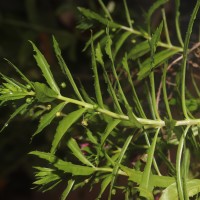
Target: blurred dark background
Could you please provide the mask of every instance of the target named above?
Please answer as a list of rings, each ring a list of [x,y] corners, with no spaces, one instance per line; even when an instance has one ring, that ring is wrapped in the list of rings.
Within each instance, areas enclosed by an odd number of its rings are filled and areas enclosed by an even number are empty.
[[[99,6],[97,1],[91,0],[84,1],[82,0],[8,0],[4,1],[0,1],[0,72],[12,77],[16,78],[13,70],[3,58],[7,58],[22,70],[33,81],[38,81],[42,78],[34,60],[32,54],[33,54],[31,46],[28,40],[34,41],[48,61],[58,81],[62,82],[63,77],[60,77],[60,73],[52,48],[52,35],[54,35],[58,41],[62,50],[62,54],[75,78],[79,78],[82,83],[88,86],[93,85],[92,80],[90,60],[89,52],[82,53],[85,42],[90,38],[90,32],[77,30],[76,27],[81,19],[81,17],[77,9],[78,6],[89,8],[95,11],[99,12]],[[58,199],[63,186],[47,193],[43,194],[31,188],[33,187],[32,182],[34,181],[32,165],[36,162],[32,157],[27,156],[28,152],[34,149],[41,148],[45,149],[48,144],[48,137],[44,134],[30,144],[30,138],[37,126],[38,120],[31,120],[27,118],[17,118],[10,123],[5,131],[0,136],[0,199],[4,200],[45,200]],[[143,0],[127,0],[131,14],[135,18],[138,25],[144,25],[144,20],[141,14],[155,1]],[[194,6],[195,0],[190,1],[181,1],[181,17],[183,33],[185,32],[191,11]],[[123,1],[112,1],[106,0],[105,4],[113,3],[115,7],[113,15],[115,19],[123,22],[125,18],[122,7]],[[71,196],[70,199],[89,199],[93,200],[95,196],[86,189],[78,191]],[[6,106],[0,109],[0,127],[8,119],[14,108],[11,106]],[[173,20],[173,13],[174,9],[173,0],[166,6],[169,23]],[[160,14],[155,14],[152,24],[156,25],[160,18]],[[174,24],[169,24],[169,26],[174,26]],[[85,89],[92,90],[89,87]]]

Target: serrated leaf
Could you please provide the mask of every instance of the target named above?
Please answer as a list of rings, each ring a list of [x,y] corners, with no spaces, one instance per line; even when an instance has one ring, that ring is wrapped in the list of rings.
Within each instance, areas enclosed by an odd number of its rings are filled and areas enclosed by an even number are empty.
[[[176,54],[179,51],[177,50],[167,49],[162,51],[161,51],[155,54],[154,59],[154,68],[152,69],[151,66],[151,58],[147,58],[142,64],[141,62],[141,68],[138,74],[138,79],[141,80],[150,74],[153,69],[157,67],[164,62],[169,58]]]
[[[39,125],[37,129],[33,135],[32,137],[33,137],[42,131],[45,127],[49,125],[56,116],[56,113],[61,111],[64,107],[66,104],[66,102],[63,102],[59,104],[55,107],[48,113],[42,116],[40,120]]]
[[[56,58],[57,56],[58,61],[63,73],[66,75],[75,93],[80,100],[83,101],[82,97],[80,93],[72,76],[71,73],[68,68],[61,54],[61,51],[57,42],[54,36],[53,38],[53,44],[54,50],[56,54]]]
[[[152,171],[151,168],[154,156],[155,148],[157,140],[157,139],[160,129],[157,129],[157,130],[154,137],[151,145],[148,150],[148,154],[147,163],[146,163],[142,177],[142,179],[139,187],[141,191],[140,194],[141,196],[146,197],[146,192],[143,193],[141,189],[142,188],[145,190],[143,191],[148,190],[150,193],[151,191],[152,190],[154,186],[151,181],[152,180],[150,180]]]
[[[83,15],[89,19],[96,20],[101,23],[111,28],[119,28],[122,26],[118,24],[109,20],[108,19],[103,17],[95,12],[85,8],[79,7],[78,8],[78,9]]]
[[[91,54],[92,60],[92,67],[94,75],[94,85],[96,97],[98,105],[102,108],[104,108],[104,106],[102,96],[100,84],[99,79],[98,73],[96,60],[95,56],[95,52],[94,48],[93,39],[91,43],[91,47],[92,53],[91,51],[92,56]]]
[[[107,126],[104,132],[101,137],[101,147],[103,145],[109,135],[116,127],[121,121],[122,120],[115,119],[117,120],[113,120],[108,124],[107,125]]]
[[[5,102],[10,101],[21,99],[27,96],[27,94],[26,94],[22,92],[23,93],[17,92],[19,93],[11,93],[13,94],[10,93],[6,94],[2,94],[0,97],[0,106],[4,104]]]
[[[80,148],[75,139],[71,138],[67,141],[67,145],[73,153],[76,158],[78,158],[79,161],[86,165],[94,167],[94,166],[83,154]]]
[[[164,176],[155,175],[151,174],[152,185],[155,187],[160,187],[165,188],[172,184],[176,181],[174,177]],[[120,168],[129,176],[129,180],[130,180],[138,184],[141,184],[142,180],[143,172],[133,169],[132,169],[120,164]]]
[[[40,102],[50,102],[54,100],[55,100],[58,95],[55,91],[50,88],[45,84],[37,82],[34,82],[33,84],[35,89],[36,97],[36,99]]]
[[[77,165],[70,163],[72,162],[67,162],[60,159],[54,155],[50,153],[43,152],[37,151],[33,151],[28,154],[30,154],[35,155],[40,158],[45,160],[49,162],[47,163],[50,163],[59,170],[60,170],[66,173],[70,173],[75,176],[75,175],[80,176],[85,176],[90,175],[95,172],[95,168],[90,167],[86,166]]]
[[[151,52],[151,56],[153,60],[154,54],[155,54],[158,42],[160,40],[160,36],[162,31],[163,26],[163,22],[161,22],[159,26],[156,30],[154,34],[153,33],[151,40],[150,38],[149,43]]]
[[[15,112],[12,113],[12,114],[4,125],[0,131],[0,133],[7,127],[11,120],[23,111],[30,105],[26,103],[18,107],[15,111]]]
[[[67,181],[69,182],[68,183],[66,188],[63,192],[61,196],[61,200],[65,200],[69,194],[73,187],[74,186],[75,180],[71,179]]]
[[[11,66],[21,75],[22,79],[28,83],[29,85],[33,87],[33,85],[31,81],[29,81],[29,79],[19,70],[20,69],[16,67],[13,63],[6,59],[5,59],[10,65]]]
[[[53,75],[50,69],[50,67],[45,58],[43,55],[35,45],[34,43],[30,41],[31,45],[32,43],[33,49],[36,53],[34,56],[35,60],[36,60],[37,64],[40,68],[47,82],[50,87],[55,93],[60,94],[60,91],[53,77]]]
[[[78,110],[72,112],[66,116],[60,121],[58,126],[56,130],[56,132],[54,136],[53,143],[52,141],[51,153],[55,153],[57,147],[62,138],[68,129],[80,118],[87,109],[86,108],[82,108]]]
[[[96,53],[96,61],[100,63],[102,67],[103,65],[104,67],[103,55],[101,49],[100,43],[98,43],[95,53]]]

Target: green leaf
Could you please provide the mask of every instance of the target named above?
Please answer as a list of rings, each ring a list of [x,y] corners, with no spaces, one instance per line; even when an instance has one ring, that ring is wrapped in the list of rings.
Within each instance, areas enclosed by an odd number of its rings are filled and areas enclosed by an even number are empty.
[[[150,177],[151,179],[151,168],[154,156],[155,149],[156,145],[157,139],[160,129],[157,129],[157,130],[154,137],[151,145],[149,149],[148,150],[148,154],[147,163],[146,163],[142,177],[142,179],[139,187],[140,189],[140,191],[142,187],[144,190],[148,190],[150,193],[154,186],[152,183]],[[141,191],[140,195],[144,197],[146,197],[146,192]]]
[[[89,19],[96,20],[101,23],[105,25],[110,27],[111,28],[119,28],[122,26],[118,24],[109,20],[106,18],[105,18],[98,14],[88,9],[82,8],[83,7],[78,7],[78,9],[83,15]]]
[[[104,192],[110,183],[112,179],[112,175],[107,175],[109,176],[106,176],[103,180],[101,184],[100,192],[97,198],[97,199],[101,199],[101,197]]]
[[[103,145],[109,135],[117,126],[121,121],[122,120],[115,119],[117,120],[113,120],[109,123],[108,124],[103,134],[102,133],[101,142],[101,147]]]
[[[26,103],[18,107],[15,111],[15,112],[12,113],[12,114],[4,125],[0,131],[0,133],[6,128],[12,119],[25,110],[26,110],[26,108],[30,105]]]
[[[80,118],[87,109],[85,108],[81,108],[81,109],[74,111],[69,114],[62,119],[59,123],[58,127],[57,127],[55,135],[53,140],[51,149],[51,153],[55,153],[57,147],[62,138],[68,129]]]
[[[118,52],[124,43],[127,38],[133,33],[130,32],[123,32],[125,33],[121,34],[120,38],[116,41],[115,45],[114,54],[113,52],[114,58],[115,58]]]
[[[83,101],[83,99],[80,93],[72,76],[63,58],[61,54],[61,51],[57,42],[54,36],[53,38],[53,42],[54,50],[56,54],[56,56],[58,60],[60,66],[63,72],[67,77],[68,78],[71,85],[75,93],[80,100]]]
[[[94,48],[93,39],[91,43],[91,47],[92,53],[91,51],[92,56],[91,54],[92,60],[92,67],[94,75],[94,87],[97,101],[98,105],[102,108],[104,108],[104,106],[102,96],[100,84],[99,79],[98,73],[96,60],[95,56],[95,52]]]
[[[160,40],[160,36],[162,31],[163,26],[163,22],[161,22],[159,26],[156,30],[152,37],[149,41],[150,48],[151,52],[151,58],[152,62],[151,62],[153,65],[154,61],[154,54],[155,54],[158,42]]]
[[[75,176],[85,176],[90,175],[95,172],[95,168],[90,167],[86,166],[77,165],[70,163],[72,162],[67,162],[60,159],[54,155],[50,153],[43,152],[37,151],[33,151],[29,153],[47,161],[50,163],[59,170],[60,170],[66,173],[69,173]]]
[[[154,68],[152,69],[151,66],[151,58],[147,58],[142,64],[141,62],[141,68],[138,74],[138,79],[141,80],[143,79],[150,74],[153,69],[157,67],[168,59],[174,55],[179,51],[177,50],[167,49],[162,51],[161,51],[155,54],[154,59]]]
[[[128,53],[128,60],[129,58],[133,60],[134,60],[144,55],[150,51],[149,44],[150,43],[146,40],[144,41],[139,43],[132,48]]]
[[[132,23],[133,25],[133,19],[132,21],[130,15],[129,11],[126,0],[123,0],[124,5],[125,9],[126,18],[130,28],[133,29]]]
[[[150,25],[151,23],[150,22],[152,14],[162,5],[168,2],[168,0],[158,0],[154,3],[153,4],[149,9],[147,15],[147,19],[148,29],[149,34],[150,32]]]
[[[165,189],[162,193],[161,198],[160,196],[160,200],[167,200],[171,199],[175,200],[179,200],[179,198],[178,194],[177,187],[176,183],[174,183],[172,184]],[[194,179],[190,180],[186,182],[188,195],[189,197],[193,197],[193,196],[198,194],[199,192],[200,194],[200,180],[198,179]]]
[[[36,99],[40,102],[50,102],[56,99],[58,95],[55,91],[50,88],[45,84],[37,82],[34,82],[33,84],[35,89],[36,97]]]
[[[155,175],[151,174],[150,176],[151,176],[152,185],[155,187],[160,187],[165,188],[172,184],[176,181],[174,177],[164,176]],[[120,168],[129,176],[129,180],[130,180],[138,184],[141,184],[142,180],[143,172],[135,170],[136,169],[132,169],[120,164]]]
[[[20,68],[17,68],[14,64],[9,61],[10,60],[5,59],[10,65],[11,66],[21,75],[22,79],[28,83],[32,88],[33,86],[33,85],[31,81],[29,81],[29,79],[18,69]]]
[[[95,53],[96,51],[96,61],[100,63],[101,66],[104,66],[103,55],[101,49],[100,43],[98,43],[97,47]]]
[[[50,87],[55,93],[60,94],[60,91],[53,77],[52,73],[50,69],[50,67],[45,58],[39,50],[35,45],[34,43],[30,41],[31,45],[32,43],[33,49],[36,53],[36,55],[34,55],[34,57],[43,74],[43,75],[45,78]]]
[[[67,145],[73,153],[75,157],[79,159],[79,161],[86,165],[94,167],[94,166],[83,154],[80,148],[75,139],[71,138],[70,138],[67,143]]]
[[[62,110],[66,104],[66,102],[63,102],[59,104],[55,107],[48,113],[42,116],[40,120],[39,125],[37,129],[33,135],[32,137],[33,137],[42,131],[45,127],[49,125],[56,116],[56,114]]]
[[[66,188],[63,192],[61,196],[61,200],[65,200],[69,194],[73,187],[74,186],[75,180],[71,179],[69,181],[68,179],[68,184]]]

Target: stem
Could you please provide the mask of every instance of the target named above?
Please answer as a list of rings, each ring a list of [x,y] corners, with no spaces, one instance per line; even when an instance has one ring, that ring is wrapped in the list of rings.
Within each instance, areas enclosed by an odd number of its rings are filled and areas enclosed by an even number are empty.
[[[134,34],[138,36],[141,36],[146,39],[149,40],[151,39],[151,36],[147,33],[141,32],[131,28],[125,26],[121,26],[121,29],[125,30]],[[168,49],[172,49],[180,51],[178,52],[183,52],[183,48],[181,47],[175,46],[170,44],[164,43],[160,41],[159,40],[157,45],[161,47],[167,48]]]
[[[183,184],[181,172],[181,160],[183,148],[184,143],[185,139],[186,136],[190,127],[191,126],[187,126],[179,142],[177,153],[176,164],[177,181],[177,185],[179,197],[180,200],[184,200],[183,189]]]
[[[128,121],[129,119],[130,118],[126,115],[118,114],[108,110],[97,107],[97,105],[95,105],[74,99],[69,98],[61,95],[58,95],[57,99],[63,101],[67,102],[65,103],[70,103],[74,104],[90,109],[94,110],[99,113],[107,115],[114,118],[123,120]],[[158,127],[162,127],[166,126],[165,121],[163,120],[157,120],[142,118],[136,118],[144,127],[145,128]],[[188,126],[196,125],[200,124],[200,119],[187,119],[183,120],[177,120],[175,126],[179,126],[190,125]]]

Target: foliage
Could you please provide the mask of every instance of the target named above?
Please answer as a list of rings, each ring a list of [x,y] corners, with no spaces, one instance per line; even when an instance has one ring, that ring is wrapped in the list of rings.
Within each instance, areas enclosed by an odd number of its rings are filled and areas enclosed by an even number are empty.
[[[168,1],[156,1],[150,8],[146,15],[147,26],[137,29],[128,10],[128,6],[124,0],[125,15],[128,26],[115,22],[103,2],[99,0],[100,5],[106,16],[104,16],[85,8],[78,8],[84,18],[79,28],[92,28],[97,24],[103,25],[101,30],[93,30],[91,36],[84,49],[91,47],[91,60],[94,77],[94,97],[90,97],[82,85],[78,86],[62,56],[58,43],[53,36],[53,43],[54,51],[62,72],[67,78],[66,83],[59,85],[54,76],[48,63],[43,55],[33,42],[31,42],[35,53],[34,57],[46,81],[45,83],[31,81],[15,66],[8,61],[11,66],[17,71],[22,80],[20,82],[1,73],[2,83],[0,89],[0,105],[2,106],[11,102],[21,104],[10,117],[1,130],[2,132],[11,120],[18,115],[27,115],[40,118],[38,127],[33,135],[33,139],[54,122],[57,126],[48,152],[35,150],[29,153],[45,161],[43,166],[36,167],[36,181],[33,183],[43,191],[51,190],[60,183],[67,181],[66,188],[61,195],[61,199],[66,199],[70,192],[86,185],[92,188],[96,183],[100,184],[100,190],[97,199],[101,199],[103,194],[108,190],[108,199],[112,199],[117,192],[123,193],[125,200],[139,198],[154,199],[156,195],[160,195],[162,200],[171,199],[188,199],[194,195],[197,199],[200,186],[198,169],[199,139],[199,126],[198,111],[200,94],[194,73],[193,61],[188,58],[198,54],[199,42],[190,47],[190,40],[195,20],[200,4],[200,0],[197,1],[190,18],[186,35],[182,38],[179,22],[179,11],[180,1],[176,0],[176,13],[175,18],[176,32],[179,45],[173,45],[171,41],[164,8],[162,8],[162,20],[155,30],[151,30],[151,19],[154,12]],[[63,95],[66,84],[73,89],[73,94]],[[43,113],[33,109],[42,104],[47,107]],[[191,72],[192,83],[187,82]],[[176,152],[175,161],[171,155]],[[189,61],[193,64],[187,68]],[[122,183],[119,178],[125,179]]]

